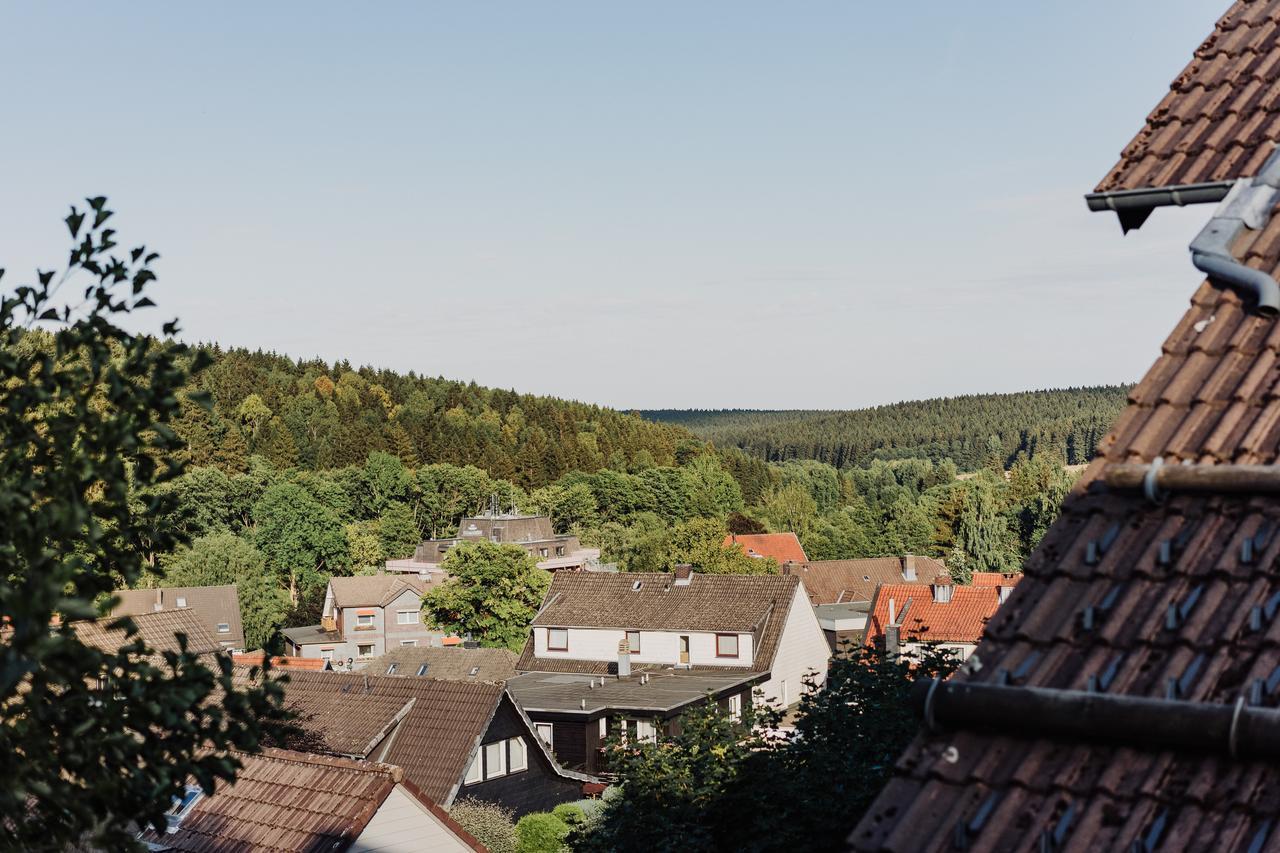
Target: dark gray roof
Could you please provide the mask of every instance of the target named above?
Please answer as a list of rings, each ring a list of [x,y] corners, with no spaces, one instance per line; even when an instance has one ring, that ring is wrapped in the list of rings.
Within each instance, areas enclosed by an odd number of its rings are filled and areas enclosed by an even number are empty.
[[[343,641],[341,635],[336,632],[325,631],[320,625],[302,626],[282,629],[281,634],[297,645],[319,644],[326,643],[338,643]]]
[[[445,680],[501,682],[513,677],[518,656],[509,650],[497,648],[427,647],[399,647],[366,664],[366,671],[372,674],[391,674],[397,676],[417,676],[424,664],[428,669],[421,676]],[[397,667],[394,673],[386,672],[393,664]]]
[[[113,610],[111,616],[135,615],[184,609],[190,609],[198,615],[218,642],[232,648],[246,648],[237,588],[234,584],[196,587],[166,587],[150,589],[117,590],[112,594],[119,597],[120,602]],[[227,624],[228,632],[218,632],[219,624]]]
[[[605,710],[634,711],[669,713],[706,697],[708,693],[718,696],[734,688],[762,680],[764,675],[755,671],[736,675],[709,675],[648,672],[648,682],[643,684],[637,675],[624,680],[609,676],[602,677],[583,674],[534,672],[516,676],[507,682],[508,692],[526,712],[548,712],[595,715]]]

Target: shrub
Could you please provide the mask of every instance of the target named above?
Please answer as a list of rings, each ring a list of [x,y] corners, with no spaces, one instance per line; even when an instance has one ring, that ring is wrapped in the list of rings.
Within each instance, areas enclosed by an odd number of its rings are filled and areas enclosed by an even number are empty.
[[[574,803],[563,803],[558,805],[552,810],[551,814],[558,818],[572,829],[585,821],[586,815],[582,807]]]
[[[570,831],[569,825],[554,813],[532,813],[524,816],[516,823],[516,831],[518,838],[517,853],[558,853],[567,849],[565,841]]]
[[[464,798],[456,801],[449,811],[450,816],[492,853],[516,853],[518,841],[513,811],[496,804],[469,798]]]

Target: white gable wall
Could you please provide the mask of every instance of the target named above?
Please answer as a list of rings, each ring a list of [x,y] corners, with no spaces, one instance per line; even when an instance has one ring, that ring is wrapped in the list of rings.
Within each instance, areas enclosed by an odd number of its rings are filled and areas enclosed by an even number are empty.
[[[803,681],[807,672],[816,671],[815,679],[820,685],[825,679],[830,653],[830,648],[803,585],[797,585],[774,659],[770,679],[761,686],[764,701],[773,704],[792,705],[798,701],[804,688]]]
[[[353,853],[455,853],[474,849],[464,842],[436,815],[414,797],[401,785],[396,785],[349,850]]]

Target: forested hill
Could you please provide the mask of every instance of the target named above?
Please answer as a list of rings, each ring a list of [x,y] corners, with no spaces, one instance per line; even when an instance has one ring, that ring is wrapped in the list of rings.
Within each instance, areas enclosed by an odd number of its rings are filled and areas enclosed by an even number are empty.
[[[188,464],[216,466],[228,471],[245,471],[249,455],[260,454],[279,468],[330,469],[363,464],[372,451],[389,451],[411,467],[439,461],[460,465],[472,464],[528,489],[552,483],[567,472],[675,464],[677,453],[702,444],[681,426],[656,423],[599,406],[484,387],[467,383],[313,360],[297,361],[276,354],[210,346],[201,348],[214,359],[187,389],[208,392],[214,402],[211,413],[194,404],[185,405],[182,419],[173,426],[188,445]]]
[[[961,470],[974,470],[997,458],[1008,465],[1019,452],[1053,454],[1069,464],[1086,463],[1124,406],[1128,386],[1100,386],[1003,394],[973,395],[908,402],[850,411],[652,410],[640,413],[655,422],[677,424],[722,447],[735,446],[767,460],[815,459],[840,467],[863,466],[876,459],[925,458],[937,462],[950,457]]]

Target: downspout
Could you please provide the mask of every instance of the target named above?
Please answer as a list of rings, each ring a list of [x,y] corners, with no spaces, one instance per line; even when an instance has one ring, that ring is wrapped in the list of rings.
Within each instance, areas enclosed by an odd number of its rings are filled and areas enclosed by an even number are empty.
[[[1265,227],[1280,196],[1280,148],[1276,148],[1255,178],[1239,178],[1220,204],[1213,217],[1189,246],[1193,265],[1212,280],[1236,290],[1255,301],[1257,313],[1267,317],[1280,316],[1280,287],[1270,275],[1240,263],[1232,253],[1233,244],[1245,230],[1258,231]]]

